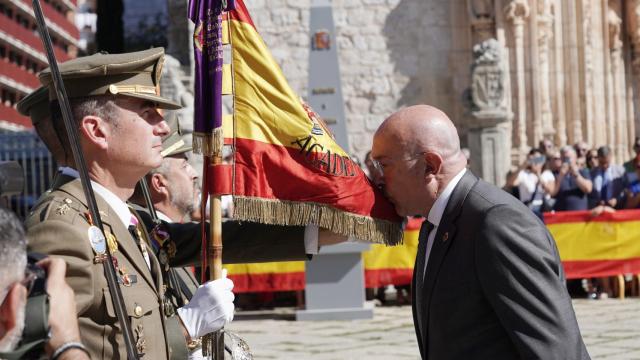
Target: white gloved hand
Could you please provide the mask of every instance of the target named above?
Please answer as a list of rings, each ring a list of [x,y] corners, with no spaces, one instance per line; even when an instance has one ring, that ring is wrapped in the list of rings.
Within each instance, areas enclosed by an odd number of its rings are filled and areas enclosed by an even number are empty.
[[[176,310],[191,338],[195,339],[207,334],[217,331],[233,320],[234,310],[234,295],[231,291],[234,285],[232,281],[227,278],[227,270],[223,269],[222,274],[222,278],[209,282],[199,287],[188,304]]]

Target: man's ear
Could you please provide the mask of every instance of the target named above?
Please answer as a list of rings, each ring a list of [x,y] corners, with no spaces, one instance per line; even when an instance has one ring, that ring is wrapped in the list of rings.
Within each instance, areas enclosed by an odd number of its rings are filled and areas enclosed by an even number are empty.
[[[422,156],[424,156],[425,166],[425,178],[435,176],[440,173],[443,161],[442,157],[438,154],[433,152],[427,152]]]
[[[84,136],[88,142],[93,144],[101,149],[108,149],[108,143],[107,139],[110,134],[111,130],[106,122],[102,118],[95,116],[85,116],[80,122],[80,131]]]
[[[168,198],[170,197],[167,180],[162,174],[156,173],[151,176],[149,187],[150,186],[152,192],[156,193],[163,197]]]
[[[20,307],[24,305],[27,295],[25,288],[17,283],[15,283],[10,287],[4,302],[0,306],[0,339],[2,339],[17,326],[16,317],[19,311]]]

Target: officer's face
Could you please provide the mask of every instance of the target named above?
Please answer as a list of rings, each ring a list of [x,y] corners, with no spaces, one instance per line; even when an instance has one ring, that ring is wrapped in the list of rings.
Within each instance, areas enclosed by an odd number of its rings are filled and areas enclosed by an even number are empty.
[[[169,172],[166,176],[168,181],[168,185],[171,204],[180,212],[183,218],[194,210],[195,204],[194,194],[197,175],[192,166],[188,163],[187,158],[183,155],[178,155],[174,157],[167,157],[164,161],[170,161]]]
[[[152,102],[131,98],[118,98],[116,103],[120,109],[117,121],[113,127],[113,136],[108,140],[111,153],[111,159],[120,167],[130,167],[146,173],[151,169],[159,166],[163,159],[161,155],[162,147],[162,137],[169,133],[169,127]]]

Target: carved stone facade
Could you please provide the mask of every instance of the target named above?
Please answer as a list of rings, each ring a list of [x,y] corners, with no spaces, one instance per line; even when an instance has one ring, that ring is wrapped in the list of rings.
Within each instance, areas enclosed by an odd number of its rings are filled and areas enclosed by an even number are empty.
[[[333,0],[344,99],[351,152],[363,157],[370,148],[372,135],[382,120],[400,107],[421,103],[432,104],[444,110],[458,126],[463,144],[467,145],[477,120],[472,116],[473,88],[481,83],[474,80],[474,47],[489,41],[498,43],[502,52],[504,106],[512,116],[501,128],[509,133],[504,144],[510,150],[511,163],[521,162],[527,150],[544,138],[551,138],[558,145],[585,141],[591,146],[612,145],[617,162],[625,161],[629,156],[640,118],[640,104],[636,94],[640,84],[640,0]],[[246,0],[255,24],[296,92],[307,94],[309,39],[308,33],[310,0]]]

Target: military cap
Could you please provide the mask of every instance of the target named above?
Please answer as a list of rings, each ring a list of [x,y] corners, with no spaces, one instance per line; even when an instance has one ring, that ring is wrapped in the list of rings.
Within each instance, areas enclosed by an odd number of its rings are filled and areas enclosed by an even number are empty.
[[[32,124],[36,127],[42,122],[49,119],[50,113],[48,91],[46,87],[41,87],[26,96],[18,102],[17,107],[18,112],[23,115],[31,118]]]
[[[66,92],[70,98],[104,95],[118,95],[132,97],[155,102],[159,108],[172,109],[180,109],[180,105],[159,95],[159,85],[164,59],[164,48],[154,48],[136,52],[117,54],[109,54],[99,53],[66,61],[58,66],[65,85]],[[47,68],[38,74],[41,83],[49,89],[49,97],[52,101],[57,97],[52,80],[51,69]]]
[[[165,157],[177,155],[185,153],[192,150],[192,146],[186,143],[182,137],[182,132],[179,124],[179,120],[175,113],[173,112],[167,116],[166,121],[171,129],[173,130],[170,134],[165,136],[162,141],[162,145],[163,149],[161,152],[162,156]]]
[[[18,102],[17,109],[20,114],[30,117],[32,123],[37,133],[52,154],[56,162],[60,165],[68,164],[65,153],[62,142],[50,120],[50,105],[47,87],[41,87],[32,92]]]

